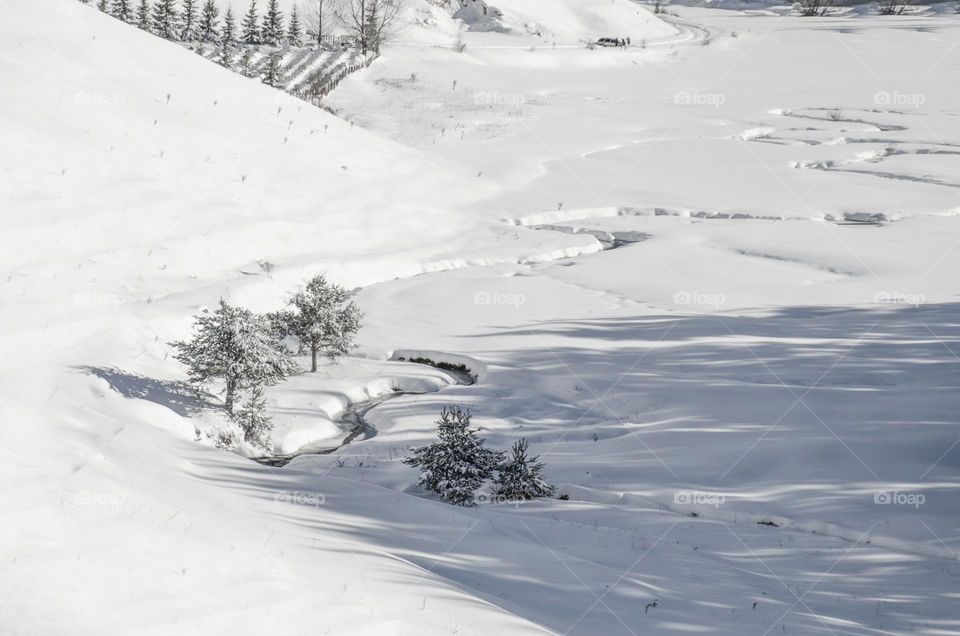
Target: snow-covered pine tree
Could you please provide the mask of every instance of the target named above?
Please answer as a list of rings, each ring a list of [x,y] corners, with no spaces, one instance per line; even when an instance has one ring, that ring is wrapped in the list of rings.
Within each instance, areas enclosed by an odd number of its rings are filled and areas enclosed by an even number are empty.
[[[180,32],[179,23],[175,0],[155,0],[153,7],[152,26],[155,34],[166,39],[176,40]]]
[[[258,24],[258,18],[256,4],[256,0],[251,0],[248,10],[244,17],[242,24],[242,30],[240,40],[245,44],[252,45],[261,43],[261,35]]]
[[[289,26],[287,34],[287,40],[291,46],[299,47],[303,45],[302,31],[296,5],[294,5],[291,11]]]
[[[220,50],[219,54],[217,58],[217,63],[222,66],[229,69],[233,69],[233,64],[231,52],[229,47],[224,43]]]
[[[99,11],[106,13],[109,13],[109,0],[98,0],[96,5]]]
[[[152,31],[150,11],[148,0],[140,0],[137,11],[136,18],[136,23],[137,27],[145,31]]]
[[[444,500],[454,505],[473,506],[475,493],[492,474],[497,465],[504,459],[504,453],[483,448],[485,440],[478,435],[479,429],[470,429],[471,413],[457,406],[452,406],[442,410],[438,425],[438,440],[430,445],[411,449],[411,455],[402,460],[405,464],[420,468],[419,484],[438,495]]]
[[[218,24],[219,14],[219,10],[215,3],[215,0],[205,0],[200,16],[199,27],[199,36],[202,42],[217,42],[219,35],[219,28]]]
[[[182,8],[180,14],[180,23],[181,29],[180,40],[187,42],[191,42],[199,39],[200,32],[198,16],[198,0],[182,0]]]
[[[225,15],[224,20],[221,41],[226,47],[234,44],[236,40],[236,28],[234,15],[232,10],[232,6],[228,5]]]
[[[270,442],[270,435],[272,428],[272,420],[266,413],[266,401],[263,394],[263,385],[257,385],[251,389],[248,397],[232,419],[241,427],[245,441],[265,450],[269,450]]]
[[[539,457],[527,457],[528,443],[526,439],[520,439],[512,446],[512,457],[498,468],[498,474],[493,483],[492,492],[497,499],[510,501],[527,500],[544,497],[548,497],[554,494],[555,488],[546,483],[540,475],[544,467],[543,463],[539,461]]]
[[[262,82],[273,87],[280,87],[282,83],[282,67],[281,69],[282,55],[278,52],[274,52],[269,54],[261,76]]]
[[[222,298],[217,312],[200,314],[195,318],[194,333],[191,340],[171,343],[177,352],[174,358],[187,366],[190,380],[201,386],[220,378],[225,384],[225,409],[232,415],[237,392],[257,386],[273,384],[298,371],[297,365],[281,342],[276,337],[267,319],[242,308],[230,306]]]
[[[133,18],[133,12],[131,4],[131,0],[114,0],[111,9],[111,15],[117,19],[129,23]]]
[[[283,15],[280,9],[278,0],[268,0],[267,8],[264,17],[261,31],[261,35],[263,43],[275,46],[280,45],[285,39],[283,20]]]
[[[359,309],[350,299],[350,293],[342,287],[326,280],[325,276],[317,275],[307,282],[304,290],[295,294],[289,301],[290,310],[280,312],[271,316],[281,331],[296,337],[302,349],[309,349],[311,356],[311,371],[317,371],[317,355],[322,352],[332,359],[349,352],[353,347],[353,340],[360,327],[360,322],[363,316]]]
[[[239,65],[240,73],[246,77],[253,77],[252,57],[252,53],[250,49],[245,49],[241,57]]]

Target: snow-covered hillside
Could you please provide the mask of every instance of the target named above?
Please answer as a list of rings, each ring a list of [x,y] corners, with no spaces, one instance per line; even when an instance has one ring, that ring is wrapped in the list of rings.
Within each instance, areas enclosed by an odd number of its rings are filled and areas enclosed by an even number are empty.
[[[960,314],[956,276],[960,263],[959,16],[945,12],[887,19],[863,13],[810,21],[768,12],[686,8],[660,18],[630,0],[490,0],[504,28],[488,28],[450,3],[410,0],[408,27],[371,67],[350,75],[328,99],[328,113],[71,0],[0,1],[0,83],[8,89],[0,105],[0,441],[8,454],[0,469],[0,632],[14,634],[672,634],[960,634],[957,494],[960,490]],[[274,449],[289,464],[271,467],[214,447],[206,435],[225,421],[217,395],[195,395],[168,344],[189,334],[191,317],[222,298],[256,311],[274,311],[311,276],[320,272],[352,290],[365,318],[354,355],[268,389]],[[454,402],[472,408],[490,446],[503,450],[524,436],[561,498],[453,507],[424,492],[403,455],[432,438],[439,409]],[[580,42],[603,36],[632,38],[628,49],[589,49]],[[365,434],[344,428],[343,408],[364,409]],[[445,362],[452,372],[414,361]]]

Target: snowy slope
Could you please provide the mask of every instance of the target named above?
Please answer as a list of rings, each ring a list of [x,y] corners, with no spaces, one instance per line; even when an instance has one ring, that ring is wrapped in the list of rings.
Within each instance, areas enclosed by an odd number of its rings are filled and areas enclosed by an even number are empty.
[[[313,506],[278,505],[283,479],[266,491],[235,490],[230,472],[252,470],[247,460],[197,446],[190,421],[152,401],[126,400],[105,381],[115,366],[130,395],[152,398],[173,394],[158,380],[180,372],[167,358],[166,341],[187,334],[190,313],[224,295],[267,304],[278,301],[309,272],[337,265],[336,278],[349,285],[392,277],[450,256],[449,237],[476,227],[449,205],[484,188],[402,148],[116,21],[73,0],[41,0],[27,4],[5,0],[0,5],[9,18],[0,27],[0,77],[17,97],[0,104],[0,178],[2,299],[0,411],[5,422],[0,438],[15,456],[0,469],[0,498],[3,504],[0,631],[7,633],[262,633],[281,623],[292,633],[336,628],[338,633],[449,633],[451,625],[486,625],[521,633],[539,631],[493,606],[475,601],[432,575],[312,519],[312,530],[299,525]],[[259,259],[277,264],[271,279],[256,263]],[[544,239],[532,234],[527,247],[536,254]]]
[[[73,0],[0,1],[0,81],[14,97],[0,101],[0,422],[0,441],[9,453],[0,468],[0,632],[18,634],[386,634],[957,633],[958,382],[956,132],[957,17],[815,22],[690,9],[674,28],[625,2],[502,1],[504,15],[544,26],[571,47],[535,35],[467,32],[463,54],[450,49],[460,25],[439,5],[370,68],[349,78],[330,100],[342,120],[118,23]],[[305,455],[279,470],[197,443],[195,429],[222,417],[192,398],[166,343],[188,333],[191,314],[222,296],[257,310],[274,310],[306,276],[319,271],[352,288],[367,317],[356,357],[270,389],[279,451],[339,442],[334,413],[345,404],[398,388],[426,392],[385,402],[367,415],[378,434],[332,455]],[[436,502],[416,487],[416,472],[399,462],[407,446],[429,440],[438,409],[451,401],[469,405],[497,448],[525,436],[569,499],[458,509]],[[636,19],[648,49],[589,51],[573,43]],[[454,386],[444,372],[387,359],[413,353],[466,363],[481,376],[474,386]],[[876,92],[926,98],[917,108],[876,104]],[[825,73],[810,85],[796,86],[812,55]],[[835,225],[847,214],[887,218],[879,225]],[[925,497],[921,505],[876,501],[883,493]],[[863,60],[878,60],[875,77],[863,75]]]

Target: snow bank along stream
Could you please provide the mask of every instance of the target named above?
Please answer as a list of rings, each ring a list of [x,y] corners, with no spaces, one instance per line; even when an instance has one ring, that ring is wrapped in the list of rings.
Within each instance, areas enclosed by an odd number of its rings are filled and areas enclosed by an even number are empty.
[[[365,415],[375,407],[389,400],[406,395],[421,395],[432,391],[407,391],[397,390],[372,397],[368,399],[348,403],[345,407],[334,419],[335,423],[349,433],[338,445],[331,446],[328,439],[305,445],[291,453],[266,455],[250,458],[262,464],[277,467],[283,467],[298,456],[312,454],[324,455],[333,453],[348,445],[357,439],[367,440],[377,436],[377,430],[366,420]],[[475,384],[477,378],[468,366],[457,357],[458,361],[447,361],[448,356],[441,355],[430,358],[414,353],[407,353],[407,358],[400,352],[394,354],[392,360],[435,367],[447,373],[454,381],[450,386]],[[441,391],[443,387],[435,390]]]

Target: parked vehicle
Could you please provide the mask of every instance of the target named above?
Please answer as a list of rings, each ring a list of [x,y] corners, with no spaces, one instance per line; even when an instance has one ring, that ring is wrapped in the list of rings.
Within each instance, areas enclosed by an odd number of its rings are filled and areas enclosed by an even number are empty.
[[[620,40],[617,38],[602,37],[595,43],[597,46],[610,47],[617,47],[621,46]]]

